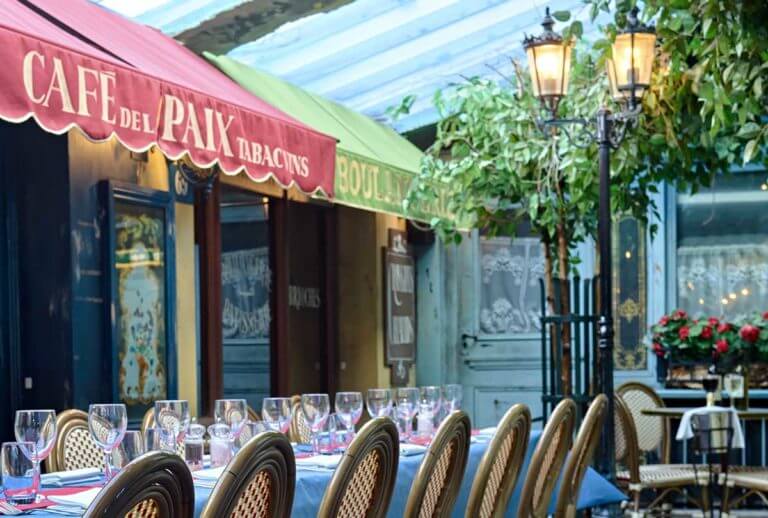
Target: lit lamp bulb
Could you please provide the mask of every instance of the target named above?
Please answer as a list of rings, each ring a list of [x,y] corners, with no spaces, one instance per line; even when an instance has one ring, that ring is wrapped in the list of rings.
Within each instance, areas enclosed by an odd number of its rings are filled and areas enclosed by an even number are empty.
[[[612,97],[618,102],[630,104],[630,108],[634,107],[650,85],[652,71],[655,54],[656,35],[653,29],[640,24],[637,18],[638,10],[634,7],[628,16],[628,24],[627,29],[617,35],[612,47],[612,58],[607,61],[607,70],[611,87]]]
[[[553,31],[554,21],[550,15],[548,7],[542,25],[545,31],[539,36],[525,38],[523,44],[526,51],[534,94],[555,117],[560,99],[566,94],[568,86],[571,54],[572,46],[568,43],[564,43],[562,37]]]

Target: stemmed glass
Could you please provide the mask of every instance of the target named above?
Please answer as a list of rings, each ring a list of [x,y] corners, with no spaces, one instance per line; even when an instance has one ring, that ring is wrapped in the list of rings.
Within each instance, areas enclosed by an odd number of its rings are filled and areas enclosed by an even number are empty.
[[[37,494],[40,478],[40,463],[49,456],[54,446],[57,433],[55,410],[20,410],[16,412],[14,427],[16,442],[32,442],[35,446],[34,451],[30,452],[34,470],[34,489]]]
[[[238,437],[243,426],[246,422],[248,418],[247,409],[247,403],[245,399],[221,399],[215,401],[214,412],[215,423],[223,422],[229,426],[233,439]]]
[[[366,402],[369,415],[373,418],[380,417],[391,417],[392,403],[392,393],[390,389],[377,388],[373,389],[368,389]]]
[[[420,386],[419,405],[420,420],[425,419],[429,421],[430,436],[435,423],[435,418],[440,410],[442,405],[441,388],[438,386]]]
[[[328,394],[302,394],[301,399],[301,405],[304,416],[312,432],[312,447],[314,455],[319,455],[320,451],[319,436],[330,414],[330,403]]]
[[[190,422],[190,418],[188,402],[184,400],[157,400],[154,408],[156,428],[160,431],[160,438],[161,448],[170,453],[177,453],[177,447],[181,434],[185,432]]]
[[[337,392],[335,399],[335,411],[338,418],[345,428],[344,441],[346,447],[349,443],[354,433],[355,426],[361,418],[363,409],[363,397],[361,392]]]
[[[446,384],[443,388],[444,408],[447,415],[454,411],[461,409],[463,398],[463,387],[458,384]]]
[[[112,467],[117,469],[115,473],[137,458],[145,453],[145,446],[143,437],[141,431],[133,431],[127,430],[122,439],[117,447],[113,449],[111,458],[112,462]]]
[[[264,422],[271,430],[278,431],[282,433],[287,433],[291,424],[291,402],[290,398],[282,397],[269,397],[262,400],[262,418]]]
[[[410,439],[412,433],[413,419],[418,411],[419,395],[419,389],[415,387],[403,387],[395,389],[395,401],[398,420],[398,426],[400,426],[400,421],[403,421],[403,426],[401,430],[401,440],[406,441]]]
[[[111,479],[113,475],[111,464],[111,458],[112,450],[120,444],[125,434],[127,427],[127,414],[125,404],[90,404],[89,409],[88,422],[91,435],[94,441],[104,451],[105,459],[105,475],[107,480]]]

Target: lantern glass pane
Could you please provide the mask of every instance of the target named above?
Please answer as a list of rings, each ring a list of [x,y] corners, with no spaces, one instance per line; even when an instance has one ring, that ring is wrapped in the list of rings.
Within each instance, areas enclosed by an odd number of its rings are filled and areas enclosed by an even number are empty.
[[[626,96],[631,95],[632,82],[636,85],[634,97],[640,97],[645,89],[650,83],[652,69],[655,53],[655,34],[649,33],[624,33],[617,36],[612,48],[613,66],[609,65],[609,75],[614,74],[611,79],[617,90],[626,91]],[[610,68],[615,69],[611,73]]]
[[[570,46],[559,44],[544,44],[528,47],[527,52],[534,94],[536,97],[555,96],[560,97],[564,95],[568,83],[570,63]]]

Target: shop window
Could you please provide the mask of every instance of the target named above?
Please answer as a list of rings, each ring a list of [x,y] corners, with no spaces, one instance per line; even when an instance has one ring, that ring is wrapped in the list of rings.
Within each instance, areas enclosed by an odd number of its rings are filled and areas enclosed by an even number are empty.
[[[646,304],[646,228],[643,223],[631,217],[625,217],[613,223],[613,243],[612,260],[614,297],[613,298],[613,310],[615,326],[614,363],[616,370],[643,370],[647,368],[647,346],[642,342],[647,331]]]
[[[539,280],[544,277],[544,260],[543,247],[538,237],[524,234],[515,238],[507,237],[479,238],[479,260],[480,288],[479,321],[481,333],[491,335],[536,333],[540,330],[541,304],[541,292]]]
[[[768,200],[767,176],[765,172],[755,173],[737,173],[717,178],[713,186],[693,195],[677,194],[677,305],[694,315],[707,316],[711,315],[734,319],[749,313],[768,309],[768,212],[766,208]]]

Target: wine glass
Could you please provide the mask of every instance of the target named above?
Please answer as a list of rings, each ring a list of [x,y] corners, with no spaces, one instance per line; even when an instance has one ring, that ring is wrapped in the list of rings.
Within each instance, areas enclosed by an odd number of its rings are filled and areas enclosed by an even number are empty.
[[[375,388],[367,390],[367,409],[369,414],[372,418],[381,417],[390,417],[392,408],[392,394],[391,389]]]
[[[237,438],[243,426],[248,418],[247,409],[248,407],[245,399],[221,399],[215,401],[214,412],[215,422],[222,422],[229,425],[233,438]]]
[[[178,444],[183,435],[190,423],[190,419],[188,402],[184,400],[159,400],[155,402],[154,410],[156,427],[160,432],[160,436],[161,449],[170,453],[176,453]]]
[[[434,427],[435,418],[438,414],[441,408],[442,403],[441,388],[438,386],[424,386],[419,388],[419,412],[421,416],[420,419],[429,419],[430,429]]]
[[[57,433],[55,410],[20,410],[16,412],[14,427],[16,442],[32,442],[36,446],[30,457],[33,464],[34,474],[35,493],[37,493],[40,477],[40,463],[49,456],[54,446]]]
[[[394,398],[396,406],[396,410],[398,418],[398,426],[401,419],[403,422],[403,427],[401,433],[401,440],[406,441],[409,439],[412,433],[413,419],[418,411],[419,395],[419,389],[415,387],[402,387],[396,389]]]
[[[463,387],[458,384],[446,384],[443,388],[444,408],[447,415],[454,411],[461,409],[463,398]]]
[[[363,397],[361,392],[337,392],[335,399],[335,411],[338,418],[345,428],[344,439],[344,446],[348,445],[354,433],[354,428],[362,416],[363,406]]]
[[[291,402],[290,398],[282,397],[271,397],[263,399],[262,406],[262,418],[264,422],[271,430],[278,431],[282,433],[287,433],[290,427],[292,414],[291,413]]]
[[[330,413],[330,403],[328,394],[322,394],[314,393],[312,394],[302,394],[301,399],[301,407],[305,418],[312,432],[312,442],[313,454],[320,455],[319,435]]]
[[[95,443],[104,451],[105,459],[105,475],[107,480],[111,479],[113,475],[111,464],[111,458],[112,450],[120,444],[125,434],[127,427],[127,414],[125,404],[91,404],[89,407],[88,424],[91,435]]]

